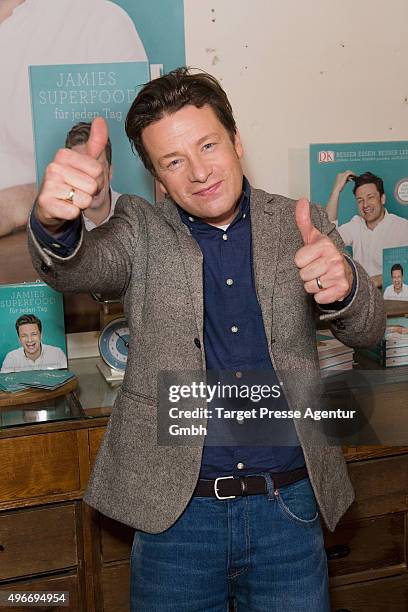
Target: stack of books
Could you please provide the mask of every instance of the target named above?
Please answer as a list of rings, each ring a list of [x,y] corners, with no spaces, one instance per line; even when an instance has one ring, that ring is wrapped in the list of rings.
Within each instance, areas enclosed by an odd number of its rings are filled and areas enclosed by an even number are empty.
[[[367,357],[385,367],[393,367],[397,366],[408,365],[408,316],[401,317],[391,317],[387,319],[387,324],[384,338],[379,341],[376,345],[367,349],[358,349],[355,354]]]
[[[387,319],[387,324],[383,346],[383,365],[386,367],[393,367],[397,366],[408,365],[408,316],[403,317],[395,317]]]
[[[68,381],[75,377],[73,373],[67,370],[36,370],[34,371],[23,371],[11,373],[0,373],[0,390],[9,393],[15,393],[26,390],[30,388],[49,390],[51,391],[56,389],[63,385]]]
[[[335,338],[330,330],[325,330],[321,331],[318,331],[316,336],[319,361],[322,374],[326,374],[335,371],[339,370],[343,371],[348,370],[352,370],[353,366],[353,349],[345,345]]]

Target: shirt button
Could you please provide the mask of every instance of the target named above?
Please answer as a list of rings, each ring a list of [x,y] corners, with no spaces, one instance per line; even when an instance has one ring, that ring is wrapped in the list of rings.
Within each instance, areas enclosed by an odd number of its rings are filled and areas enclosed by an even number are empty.
[[[243,219],[247,218],[246,217],[246,213],[243,214]]]
[[[245,468],[245,464],[241,462],[239,462],[239,464],[238,462],[236,466],[237,468],[237,469],[241,470]]]
[[[241,371],[237,371],[235,374],[236,378],[240,379],[241,377],[242,379],[243,373]]]
[[[223,234],[223,236],[222,237],[224,241],[228,240],[228,238],[227,234]]]
[[[190,222],[194,222],[194,218],[190,216],[188,218]]]
[[[59,249],[61,248],[61,245],[57,243],[52,243],[52,245],[50,245],[54,248]]]
[[[232,286],[234,283],[233,279],[229,278],[226,280],[226,284],[229,286]]]
[[[234,325],[234,326],[231,327],[231,332],[233,333],[237,333],[238,331],[238,327]]]

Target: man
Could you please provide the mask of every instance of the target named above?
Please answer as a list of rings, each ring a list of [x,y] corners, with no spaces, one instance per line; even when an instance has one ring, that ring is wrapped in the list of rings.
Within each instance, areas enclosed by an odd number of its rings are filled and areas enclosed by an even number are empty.
[[[112,190],[110,185],[112,178],[112,147],[109,137],[105,149],[99,156],[99,161],[102,165],[103,169],[103,180],[101,189],[93,199],[89,207],[83,211],[83,217],[85,229],[90,231],[99,225],[107,222],[114,213],[115,206],[120,194]],[[85,152],[91,129],[91,123],[81,122],[73,127],[66,136],[65,147],[81,153]]]
[[[129,357],[123,384],[113,411],[85,499],[103,513],[137,528],[132,554],[132,611],[166,612],[225,611],[230,595],[237,601],[239,610],[329,611],[327,569],[317,505],[331,530],[354,498],[341,449],[329,446],[306,420],[288,421],[286,434],[295,442],[286,446],[209,446],[201,436],[195,445],[159,445],[157,439],[158,384],[161,371],[187,376],[187,372],[232,371],[237,380],[245,382],[248,371],[267,371],[282,384],[286,406],[302,409],[310,404],[314,380],[319,370],[315,337],[315,308],[330,324],[336,336],[350,344],[371,345],[382,336],[384,327],[383,300],[360,266],[343,257],[341,240],[321,209],[251,188],[242,171],[243,148],[227,95],[212,76],[179,69],[146,85],[136,97],[125,122],[128,137],[167,198],[155,207],[138,197],[122,196],[110,221],[86,235],[81,229],[80,216],[100,187],[101,167],[96,160],[107,143],[106,124],[98,117],[93,123],[85,155],[60,150],[45,175],[42,189],[31,217],[30,247],[35,267],[52,286],[75,291],[115,292],[121,295],[130,330]]]
[[[364,268],[370,276],[374,277],[382,274],[382,265],[383,249],[408,245],[408,220],[388,212],[385,207],[386,198],[382,179],[368,171],[359,176],[348,170],[337,175],[326,209],[329,220],[336,222],[338,217],[338,208],[340,195],[348,181],[354,181],[353,193],[358,206],[359,214],[354,216],[350,221],[338,227],[338,231],[346,245],[351,245],[353,249],[353,256]],[[377,284],[381,285],[381,277],[377,279]]]
[[[67,367],[67,361],[65,353],[58,347],[47,345],[42,343],[42,324],[40,319],[33,314],[24,314],[17,319],[15,325],[21,348],[10,351],[5,357],[1,369],[2,373],[28,370],[51,369],[59,369]]]
[[[2,93],[0,97],[0,132],[2,137],[0,151],[0,237],[25,226],[36,191],[35,178],[35,167],[28,67],[32,65],[85,64],[130,61],[147,61],[147,56],[143,44],[131,19],[121,7],[107,0],[60,0],[56,2],[48,0],[0,0],[0,80],[2,84]]]
[[[403,283],[403,268],[401,264],[397,263],[392,266],[391,270],[392,284],[385,289],[384,294],[384,299],[395,300],[408,300],[408,285]]]

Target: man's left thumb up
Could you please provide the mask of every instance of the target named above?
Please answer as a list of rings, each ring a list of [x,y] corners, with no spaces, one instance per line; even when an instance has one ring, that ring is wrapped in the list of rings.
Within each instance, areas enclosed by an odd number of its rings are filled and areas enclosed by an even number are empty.
[[[313,225],[310,214],[310,204],[308,198],[302,198],[297,201],[295,215],[296,223],[299,230],[301,234],[304,244],[307,245],[311,244],[317,241],[321,236],[321,234],[317,228]]]

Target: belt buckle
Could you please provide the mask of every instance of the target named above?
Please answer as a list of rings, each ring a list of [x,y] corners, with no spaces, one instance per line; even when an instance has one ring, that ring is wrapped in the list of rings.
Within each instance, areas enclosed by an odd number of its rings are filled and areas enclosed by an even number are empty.
[[[236,497],[235,495],[229,496],[220,496],[218,493],[217,485],[220,480],[230,479],[234,479],[234,476],[228,476],[224,477],[219,477],[215,479],[214,485],[214,489],[215,495],[218,500],[235,499]]]

